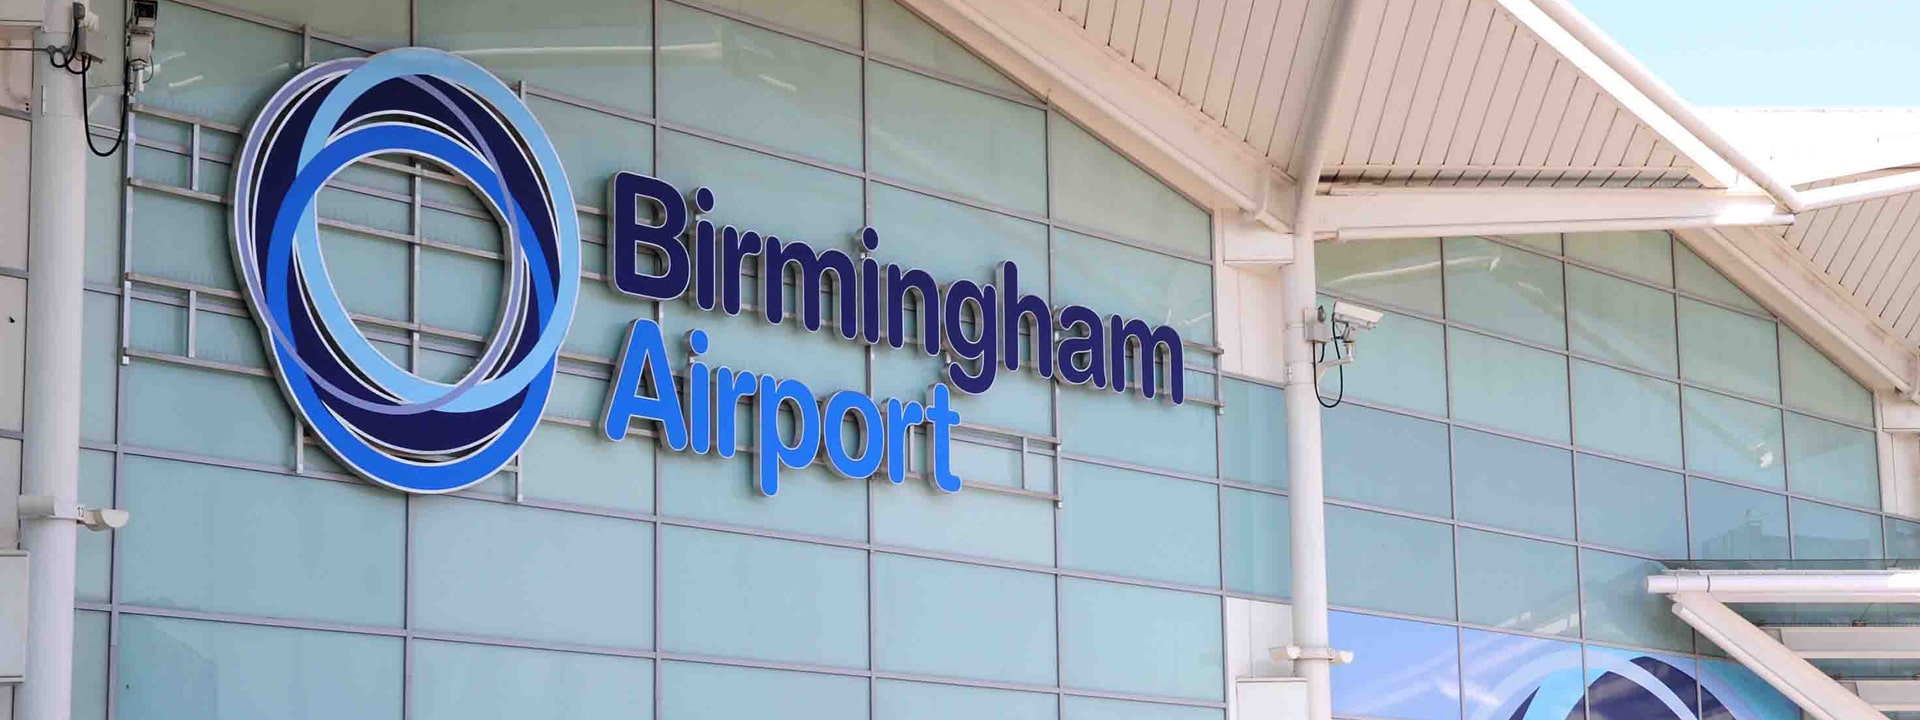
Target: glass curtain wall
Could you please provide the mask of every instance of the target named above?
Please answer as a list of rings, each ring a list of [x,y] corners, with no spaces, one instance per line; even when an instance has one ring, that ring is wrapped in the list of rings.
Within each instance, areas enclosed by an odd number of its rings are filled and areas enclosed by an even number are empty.
[[[1666,598],[1645,594],[1642,580],[1666,559],[1867,559],[1920,556],[1913,521],[1882,515],[1872,398],[1867,390],[1668,233],[1651,232],[1413,239],[1324,245],[1319,264],[1324,295],[1389,309],[1379,328],[1361,336],[1360,360],[1344,372],[1345,402],[1325,414],[1330,569],[1335,643],[1362,659],[1336,671],[1336,712],[1355,717],[1506,719],[1540,711],[1622,719],[1650,717],[1647,702],[1684,701],[1686,714],[1729,712],[1742,719],[1799,717],[1796,708],[1673,616]],[[1798,622],[1843,622],[1852,618],[1806,615]]]
[[[138,99],[130,154],[93,168],[87,297],[84,502],[130,509],[140,522],[117,533],[82,538],[76,717],[233,719],[561,717],[784,718],[1223,718],[1226,701],[1222,601],[1231,596],[1280,600],[1288,584],[1278,390],[1218,373],[1214,338],[1211,216],[891,0],[678,2],[673,0],[205,2],[163,2],[159,76]],[[546,421],[516,462],[494,479],[454,496],[406,497],[355,480],[300,431],[270,377],[229,261],[226,196],[236,137],[266,94],[306,64],[409,44],[447,48],[487,66],[518,89],[555,141],[581,206],[586,277]],[[1022,291],[1175,326],[1189,342],[1186,405],[1004,376],[990,394],[959,401],[967,422],[953,449],[965,492],[844,480],[824,471],[792,472],[776,498],[757,496],[750,461],[660,452],[645,432],[612,444],[592,430],[627,323],[654,317],[671,333],[701,326],[714,339],[708,362],[803,379],[815,388],[917,397],[941,375],[937,360],[668,303],[617,296],[603,282],[604,186],[621,169],[716,190],[716,220],[851,250],[862,225],[880,229],[879,259],[985,283],[1006,258],[1029,268]],[[498,309],[501,237],[482,204],[440,170],[394,155],[351,167],[318,198],[328,273],[365,334],[398,363],[428,377],[455,378],[473,361]]]

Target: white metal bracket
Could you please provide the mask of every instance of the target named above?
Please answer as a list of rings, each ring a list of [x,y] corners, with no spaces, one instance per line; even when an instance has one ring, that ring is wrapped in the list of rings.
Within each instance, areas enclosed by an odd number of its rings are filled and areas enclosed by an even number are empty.
[[[1352,651],[1343,651],[1328,647],[1305,647],[1293,645],[1270,649],[1272,659],[1279,660],[1295,661],[1303,659],[1320,659],[1336,665],[1351,663],[1354,657]]]

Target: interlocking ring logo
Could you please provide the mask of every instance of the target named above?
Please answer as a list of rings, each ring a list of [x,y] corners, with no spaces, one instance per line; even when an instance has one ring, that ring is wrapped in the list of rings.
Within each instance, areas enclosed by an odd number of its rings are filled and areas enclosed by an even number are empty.
[[[407,48],[320,64],[299,74],[274,94],[251,126],[236,166],[232,231],[236,261],[283,391],[314,433],[340,460],[370,480],[410,493],[445,493],[472,486],[507,464],[535,430],[551,392],[558,355],[573,311],[579,282],[578,227],[572,196],[557,153],[531,112],[505,84],[470,61],[436,50]],[[419,377],[378,351],[358,329],[334,288],[320,248],[315,200],[324,183],[348,166],[375,155],[408,155],[432,161],[462,177],[490,207],[503,230],[506,269],[499,322],[469,372],[451,385]]]

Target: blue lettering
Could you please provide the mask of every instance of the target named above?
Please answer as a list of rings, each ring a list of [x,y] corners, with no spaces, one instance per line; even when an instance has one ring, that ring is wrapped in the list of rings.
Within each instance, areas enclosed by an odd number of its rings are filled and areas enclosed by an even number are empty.
[[[816,397],[809,387],[800,381],[792,379],[778,380],[770,376],[761,376],[757,408],[759,422],[758,443],[758,486],[763,495],[772,496],[778,492],[778,476],[781,466],[797,469],[808,467],[819,453],[821,438],[820,419]],[[791,445],[782,439],[779,432],[781,406],[793,404],[797,425]]]
[[[631,322],[625,347],[617,363],[614,382],[609,389],[602,425],[603,433],[609,440],[619,441],[626,436],[630,424],[634,418],[658,421],[662,438],[675,451],[685,449],[687,442],[687,429],[681,413],[675,381],[666,358],[666,353],[660,327],[652,320],[640,319]]]
[[[657,179],[629,172],[615,174],[610,183],[607,278],[615,291],[656,300],[671,300],[687,292],[692,275],[688,250],[680,238],[687,228],[688,214],[685,202],[672,185]],[[659,257],[665,265],[659,275],[646,274],[639,269],[639,253],[643,248]],[[658,226],[640,223],[640,208],[642,200],[661,209],[662,221]]]
[[[949,390],[945,385],[935,384],[931,390],[932,400],[926,412],[927,422],[931,424],[929,454],[933,467],[933,478],[936,486],[941,490],[948,493],[958,492],[962,486],[962,480],[951,471],[949,454],[951,429],[960,423],[961,415],[949,407]]]
[[[860,449],[857,454],[848,454],[845,439],[825,441],[826,452],[834,470],[844,477],[864,480],[877,472],[884,458],[885,448],[878,435],[884,426],[879,408],[871,398],[859,392],[844,390],[830,395],[823,413],[822,426],[845,428],[850,415],[854,421],[853,433]]]

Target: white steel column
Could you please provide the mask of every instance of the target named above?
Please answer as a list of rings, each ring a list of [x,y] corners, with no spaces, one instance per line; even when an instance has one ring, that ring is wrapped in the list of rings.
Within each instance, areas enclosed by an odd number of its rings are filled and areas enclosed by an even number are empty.
[[[1321,422],[1315,352],[1307,334],[1311,324],[1317,322],[1315,232],[1311,209],[1324,163],[1324,147],[1353,51],[1352,37],[1362,0],[1340,0],[1309,100],[1306,120],[1291,168],[1296,168],[1292,262],[1282,267],[1286,407],[1291,534],[1293,642],[1297,648],[1294,671],[1308,682],[1308,720],[1330,720],[1332,713],[1330,671],[1334,658],[1329,636],[1326,541]]]
[[[1672,595],[1675,614],[1818,720],[1887,720],[1884,715],[1854,693],[1716,599],[1703,592],[1677,592]]]
[[[81,76],[36,62],[29,197],[29,269],[24,398],[23,495],[51,496],[64,508],[76,504],[80,425],[85,176],[87,156]],[[77,523],[69,519],[23,520],[22,545],[31,553],[27,676],[16,699],[17,720],[66,720],[70,719]],[[37,47],[68,46],[74,3],[69,0],[47,0]]]

